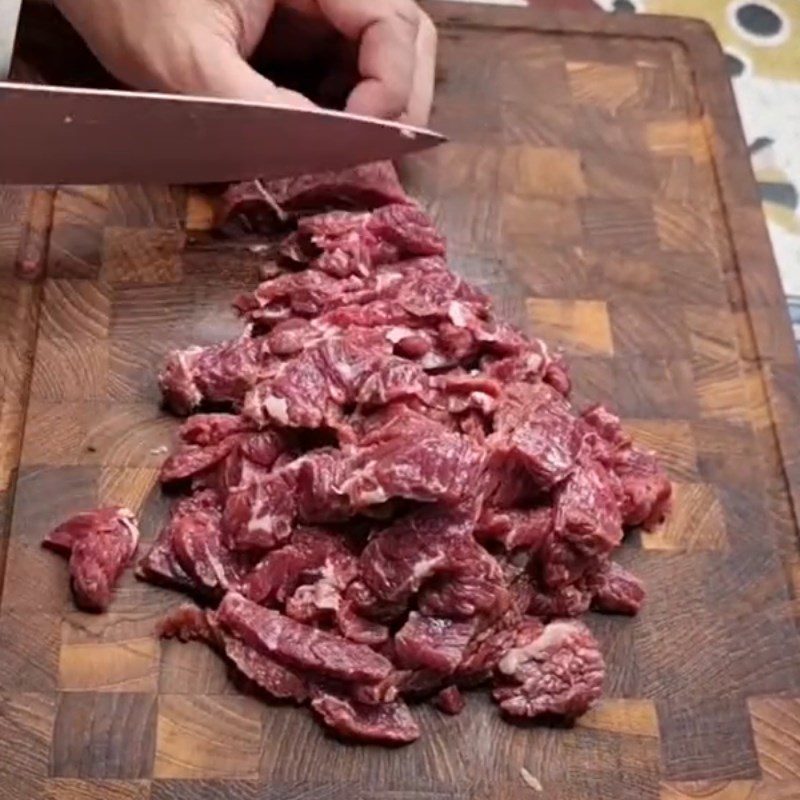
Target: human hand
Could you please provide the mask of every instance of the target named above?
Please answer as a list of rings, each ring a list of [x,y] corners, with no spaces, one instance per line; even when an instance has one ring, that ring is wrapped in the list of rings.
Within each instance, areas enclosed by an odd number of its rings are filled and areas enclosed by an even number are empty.
[[[431,21],[412,0],[55,0],[61,10],[109,72],[124,83],[142,90],[196,94],[306,106],[312,102],[299,92],[277,85],[261,75],[246,62],[261,44],[268,57],[273,49],[292,63],[330,56],[331,52],[350,53],[359,76],[347,99],[346,111],[425,125],[432,101],[437,33]],[[339,40],[343,47],[331,48],[332,39]]]

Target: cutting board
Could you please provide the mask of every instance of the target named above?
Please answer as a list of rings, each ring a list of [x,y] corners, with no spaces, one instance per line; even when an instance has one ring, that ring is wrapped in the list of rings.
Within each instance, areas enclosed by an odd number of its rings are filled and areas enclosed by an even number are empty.
[[[440,27],[440,68],[434,124],[453,137],[449,145],[403,164],[404,179],[449,238],[452,266],[494,294],[501,311],[564,349],[572,366],[578,404],[598,399],[617,408],[640,441],[659,450],[676,487],[675,511],[666,526],[650,536],[632,536],[621,557],[646,583],[650,599],[639,618],[591,617],[609,663],[605,701],[571,728],[508,725],[481,691],[470,695],[467,710],[455,719],[421,707],[421,741],[400,750],[344,745],[329,739],[304,711],[261,702],[235,691],[216,657],[200,645],[156,642],[152,626],[180,596],[125,578],[110,614],[92,617],[72,611],[64,561],[39,548],[40,537],[67,513],[99,503],[124,503],[140,512],[145,540],[152,539],[167,509],[154,480],[177,423],[159,411],[155,372],[169,347],[218,341],[240,328],[227,306],[234,293],[255,281],[258,256],[247,243],[211,237],[209,200],[199,192],[150,186],[57,189],[0,194],[2,372],[2,485],[8,507],[0,624],[0,797],[90,800],[332,799],[505,800],[538,796],[566,800],[800,798],[800,642],[796,596],[800,586],[797,527],[800,372],[722,54],[709,29],[697,22],[650,18],[552,15],[451,4],[434,8]]]

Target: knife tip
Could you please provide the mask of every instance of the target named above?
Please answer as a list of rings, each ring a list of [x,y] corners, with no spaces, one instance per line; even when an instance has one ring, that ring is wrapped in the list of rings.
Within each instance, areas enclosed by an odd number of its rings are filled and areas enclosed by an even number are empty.
[[[405,138],[411,141],[419,141],[429,146],[445,143],[449,140],[445,135],[427,128],[405,126],[400,127],[400,135]]]

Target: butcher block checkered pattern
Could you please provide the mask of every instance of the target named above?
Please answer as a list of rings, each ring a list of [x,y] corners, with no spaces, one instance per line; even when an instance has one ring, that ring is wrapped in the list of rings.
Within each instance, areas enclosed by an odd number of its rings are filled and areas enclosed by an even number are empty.
[[[0,613],[0,798],[63,800],[257,800],[511,800],[537,796],[536,780],[549,800],[685,800],[783,800],[800,797],[800,638],[798,630],[800,571],[792,497],[797,486],[798,371],[779,288],[720,53],[707,31],[693,23],[630,19],[537,17],[526,11],[441,9],[441,69],[434,122],[453,142],[404,164],[404,179],[448,237],[453,267],[494,294],[501,311],[564,350],[573,369],[577,404],[598,399],[619,410],[639,441],[659,451],[676,487],[675,511],[667,524],[650,536],[633,535],[621,559],[645,580],[650,598],[639,618],[592,617],[608,661],[607,698],[571,729],[506,725],[484,693],[470,694],[467,710],[455,719],[421,707],[422,739],[403,750],[341,745],[327,737],[306,712],[249,698],[232,687],[222,662],[200,644],[155,641],[153,625],[181,597],[125,577],[109,614],[94,617],[72,610],[64,561],[39,547],[43,534],[68,513],[100,503],[122,503],[139,512],[146,548],[168,507],[156,487],[156,472],[178,424],[159,410],[155,373],[168,348],[223,339],[240,329],[227,306],[235,292],[255,281],[259,255],[243,242],[222,242],[210,235],[210,204],[200,192],[148,187],[69,188],[0,194],[0,432],[0,490],[10,511],[4,518],[5,575]]]

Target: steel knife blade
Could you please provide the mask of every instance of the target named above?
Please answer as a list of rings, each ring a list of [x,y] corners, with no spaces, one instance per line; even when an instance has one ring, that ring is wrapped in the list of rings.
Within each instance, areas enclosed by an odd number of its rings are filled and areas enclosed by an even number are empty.
[[[208,183],[232,181],[256,177],[271,178],[343,168],[360,163],[395,158],[442,143],[446,138],[430,130],[323,109],[300,109],[271,104],[202,97],[84,89],[0,82],[0,184]]]

